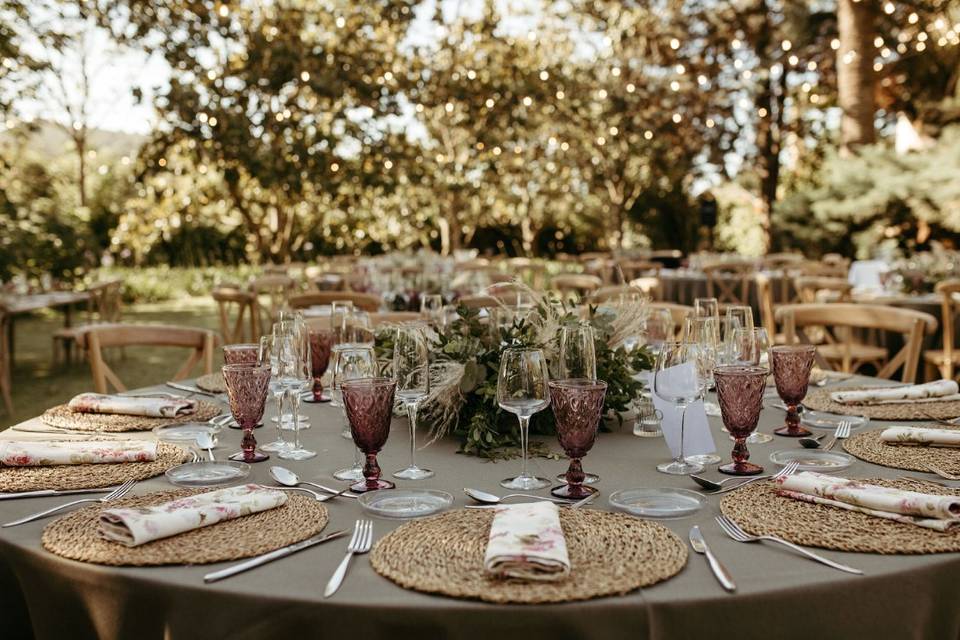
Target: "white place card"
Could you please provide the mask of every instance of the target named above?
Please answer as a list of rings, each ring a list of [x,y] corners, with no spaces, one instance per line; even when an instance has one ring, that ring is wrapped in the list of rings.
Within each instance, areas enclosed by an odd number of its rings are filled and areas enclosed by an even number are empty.
[[[687,407],[686,421],[683,433],[683,455],[688,456],[715,453],[716,447],[709,425],[703,401],[698,400]],[[682,409],[675,404],[652,393],[654,405],[662,414],[661,428],[667,444],[673,457],[678,456],[680,451],[681,425]],[[693,376],[693,364],[687,363],[666,370],[659,375],[668,374],[680,384],[690,383],[690,389],[695,389],[696,383]]]

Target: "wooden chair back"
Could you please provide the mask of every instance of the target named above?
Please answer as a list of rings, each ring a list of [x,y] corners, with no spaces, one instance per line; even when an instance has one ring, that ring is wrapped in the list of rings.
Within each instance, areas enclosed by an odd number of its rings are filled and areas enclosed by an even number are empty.
[[[346,287],[346,282],[344,274],[340,273],[327,271],[319,274],[312,278],[312,282],[318,291],[343,291]]]
[[[944,366],[942,372],[945,378],[953,379],[954,373],[954,355],[957,349],[955,341],[956,337],[955,326],[956,315],[960,310],[960,279],[950,279],[939,282],[935,287],[935,291],[941,296],[941,306],[943,346],[942,346]]]
[[[11,334],[10,330],[11,316],[4,305],[0,302],[0,397],[2,397],[3,403],[8,414],[13,414],[11,368],[10,341]]]
[[[220,332],[225,344],[233,344],[258,341],[261,335],[259,303],[256,295],[252,292],[235,285],[223,285],[214,289],[211,295],[217,304]],[[231,315],[236,318],[231,322]],[[249,333],[245,330],[249,327]]]
[[[852,349],[853,344],[852,329],[869,329],[900,334],[903,338],[903,347],[880,367],[875,377],[889,379],[902,367],[901,382],[914,383],[924,336],[936,331],[939,322],[932,315],[918,311],[881,305],[865,305],[850,303],[813,304],[785,305],[777,310],[776,319],[782,323],[787,344],[795,343],[814,344],[808,335],[807,329],[812,327],[825,333],[829,343],[842,346],[840,364],[842,371],[852,371],[853,358]],[[817,352],[817,362],[824,370],[834,370],[833,366]]]
[[[404,312],[391,312],[371,313],[369,317],[372,329],[386,325],[394,325],[415,322],[422,320],[422,316],[417,312]]]
[[[173,347],[190,349],[190,354],[185,362],[170,379],[174,381],[187,378],[196,365],[200,364],[204,374],[212,373],[214,349],[216,345],[215,333],[204,329],[157,325],[109,324],[105,325],[93,325],[78,336],[78,342],[84,342],[88,353],[96,393],[107,393],[110,385],[119,392],[128,390],[103,358],[103,349],[113,347],[140,346]]]
[[[800,276],[794,279],[794,284],[800,303],[835,302],[849,302],[852,289],[852,286],[846,279],[814,276]]]
[[[629,282],[642,277],[650,277],[659,278],[662,267],[662,263],[645,260],[625,260],[618,263],[619,267],[625,281]]]
[[[258,305],[261,312],[260,326],[264,327],[269,326],[277,316],[279,311],[287,307],[287,300],[296,288],[296,281],[288,275],[280,274],[270,274],[251,279],[249,289],[259,298],[263,296],[267,297],[267,305]]]
[[[761,263],[764,269],[776,270],[785,268],[804,261],[805,257],[798,253],[785,252],[781,253],[775,253],[764,256]]]
[[[618,300],[622,294],[637,294],[643,296],[649,295],[644,289],[630,285],[610,285],[599,288],[589,295],[589,302],[592,304],[602,303],[610,300]]]
[[[703,267],[703,271],[707,279],[707,291],[708,297],[716,298],[721,305],[749,305],[749,284],[755,277],[756,272],[755,263],[744,261],[742,262],[727,262],[710,264]]]
[[[600,288],[603,284],[603,280],[597,276],[586,274],[561,274],[554,277],[551,283],[551,287],[565,296],[575,293],[578,297],[583,298]]]
[[[651,309],[665,309],[670,312],[674,325],[676,337],[681,337],[687,317],[695,312],[694,307],[675,303],[665,302],[654,302],[649,305]]]
[[[289,297],[288,304],[293,309],[301,309],[314,306],[329,305],[335,301],[346,300],[352,301],[355,307],[368,312],[377,312],[381,306],[381,299],[376,295],[350,291],[321,291],[294,295]]]
[[[773,285],[768,275],[759,272],[756,277],[757,296],[760,315],[760,325],[765,328],[771,341],[775,341],[777,333],[777,325],[775,317],[775,307]]]
[[[116,279],[98,282],[87,288],[91,295],[90,301],[93,313],[92,321],[103,323],[115,323],[120,321],[122,312],[122,298],[123,280]]]
[[[847,279],[848,267],[843,264],[829,263],[813,261],[805,261],[790,266],[787,270],[790,275],[794,277],[806,276],[815,277],[825,277],[843,279]]]

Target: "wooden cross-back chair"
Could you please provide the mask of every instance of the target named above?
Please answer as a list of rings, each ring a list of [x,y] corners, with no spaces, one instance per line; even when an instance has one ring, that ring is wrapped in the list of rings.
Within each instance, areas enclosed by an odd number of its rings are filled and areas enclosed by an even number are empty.
[[[56,330],[52,336],[54,361],[59,361],[61,352],[66,361],[70,362],[72,354],[72,348],[77,342],[77,335],[88,327],[95,324],[112,323],[120,322],[122,314],[122,301],[123,281],[119,279],[96,282],[86,289],[90,296],[87,303],[87,319],[85,323]]]
[[[651,309],[664,309],[670,312],[674,325],[675,338],[681,339],[687,317],[695,313],[694,307],[675,303],[665,302],[654,302],[649,305]]]
[[[812,276],[799,276],[794,279],[794,284],[797,294],[800,303],[833,302],[849,302],[853,286],[845,279],[839,278]]]
[[[805,257],[802,254],[789,252],[768,254],[762,258],[762,265],[764,269],[774,270],[783,269],[804,261]]]
[[[107,348],[135,346],[170,347],[190,349],[190,354],[185,362],[170,379],[174,381],[187,378],[199,363],[203,374],[212,373],[214,349],[217,342],[214,333],[204,329],[159,325],[110,324],[92,326],[86,331],[78,336],[78,341],[83,341],[88,353],[95,390],[99,393],[107,393],[110,386],[119,392],[128,390],[104,359],[103,350]]]
[[[589,302],[593,304],[605,302],[611,300],[618,300],[623,294],[630,294],[650,297],[649,291],[640,286],[635,286],[631,283],[622,285],[611,285],[602,287],[592,292],[589,296]]]
[[[848,267],[842,264],[818,262],[816,261],[805,261],[789,266],[787,269],[788,273],[794,277],[808,276],[811,277],[829,277],[843,279],[847,279]]]
[[[330,305],[335,301],[351,301],[355,307],[368,312],[377,312],[381,306],[381,299],[376,295],[350,291],[322,291],[293,295],[287,300],[291,309],[302,309],[314,306]]]
[[[642,277],[651,277],[658,278],[663,267],[661,263],[645,260],[625,260],[618,263],[625,282],[629,282]]]
[[[261,328],[270,326],[280,310],[285,309],[287,305],[287,300],[296,288],[296,281],[288,275],[282,274],[268,274],[252,279],[249,284],[250,291],[259,298],[265,296],[267,300],[267,305],[257,304],[261,314],[259,321]]]
[[[707,280],[707,295],[717,299],[720,305],[749,305],[749,284],[755,277],[756,269],[753,262],[743,262],[730,262],[718,263],[704,266],[703,270]]]
[[[224,285],[214,289],[211,295],[217,304],[220,329],[224,344],[233,344],[258,341],[261,335],[259,301],[254,292],[243,290],[240,286]],[[231,314],[235,316],[234,322],[230,321]],[[245,325],[249,326],[249,334],[247,334]]]
[[[554,277],[551,283],[551,288],[557,291],[564,297],[574,295],[580,299],[583,299],[593,292],[599,289],[603,284],[603,280],[597,276],[586,274],[561,274]]]
[[[11,415],[13,411],[12,392],[10,347],[9,343],[10,335],[9,324],[11,321],[10,315],[4,305],[0,303],[0,394],[7,413]]]
[[[312,278],[312,283],[318,291],[343,291],[346,287],[346,282],[345,275],[341,273],[327,271],[319,274]]]
[[[957,314],[960,310],[960,279],[952,279],[939,282],[934,289],[941,297],[941,310],[943,330],[942,335],[943,342],[941,349],[927,350],[923,355],[926,367],[927,379],[932,379],[938,373],[941,378],[951,379],[955,377],[958,363],[960,363],[960,353],[955,344],[956,337],[955,322]]]
[[[787,343],[817,344],[817,363],[824,369],[854,373],[869,363],[877,368],[876,377],[889,379],[902,368],[901,381],[907,383],[915,382],[923,338],[937,330],[938,321],[932,315],[918,311],[881,305],[865,305],[849,303],[785,305],[777,310],[776,317],[782,324]],[[856,342],[854,330],[883,331],[900,334],[903,338],[903,347],[891,357],[887,348]],[[809,335],[809,328],[816,328],[825,340],[818,345]]]

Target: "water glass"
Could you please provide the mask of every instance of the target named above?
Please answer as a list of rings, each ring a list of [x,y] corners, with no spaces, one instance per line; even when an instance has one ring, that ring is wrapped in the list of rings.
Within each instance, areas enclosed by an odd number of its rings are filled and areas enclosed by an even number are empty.
[[[222,373],[227,389],[230,408],[233,416],[243,431],[243,437],[241,443],[241,451],[230,456],[231,460],[253,463],[269,459],[268,455],[257,450],[254,429],[263,416],[271,375],[270,365],[233,364],[223,366]]]
[[[746,439],[756,430],[762,406],[764,390],[769,372],[766,368],[750,365],[730,365],[718,367],[714,372],[718,397],[723,423],[736,442],[732,454],[733,462],[719,467],[720,472],[732,475],[757,475],[763,471],[763,467],[748,462],[749,456]]]
[[[350,488],[355,493],[395,488],[394,483],[381,479],[381,471],[376,457],[388,438],[393,410],[396,381],[386,378],[364,378],[343,382],[341,389],[345,413],[350,426],[351,436],[358,449],[363,452],[365,459],[361,478]]]
[[[575,325],[562,326],[559,343],[559,362],[558,373],[560,378],[567,379],[578,379],[597,380],[597,365],[595,351],[595,336],[593,328],[587,323],[579,323]]]
[[[774,431],[776,435],[791,437],[806,437],[811,435],[810,431],[800,426],[800,421],[798,407],[807,393],[810,375],[816,352],[814,345],[779,345],[769,348],[770,359],[777,391],[787,408],[787,412],[784,426]]]
[[[681,410],[681,423],[679,452],[671,462],[658,465],[657,469],[666,474],[685,475],[702,471],[703,465],[689,460],[684,455],[683,449],[686,413],[689,406],[703,397],[709,381],[714,362],[703,359],[698,345],[687,341],[680,342],[672,341],[664,344],[657,358],[654,371],[652,389],[654,394],[662,399],[675,405]],[[674,369],[683,365],[684,369]]]
[[[434,472],[417,466],[415,461],[417,420],[420,403],[429,395],[430,389],[429,356],[429,346],[424,328],[415,324],[398,326],[395,338],[393,356],[393,372],[396,383],[396,395],[404,404],[408,414],[410,434],[410,462],[407,467],[394,473],[393,476],[400,479],[417,480],[433,477]]]
[[[565,476],[565,484],[552,490],[552,495],[563,498],[579,499],[598,492],[595,488],[584,485],[585,475],[582,468],[581,460],[592,447],[595,441],[603,410],[604,399],[607,386],[605,382],[588,379],[566,379],[549,382],[550,400],[555,419],[557,433],[560,444],[571,461]]]
[[[547,384],[549,380],[546,358],[541,350],[529,348],[507,348],[502,353],[498,376],[497,397],[499,407],[518,416],[521,439],[522,468],[521,475],[501,481],[500,485],[511,490],[526,491],[544,488],[550,486],[550,482],[544,478],[532,476],[527,469],[528,455],[529,421],[534,414],[545,409],[549,404],[550,398]]]

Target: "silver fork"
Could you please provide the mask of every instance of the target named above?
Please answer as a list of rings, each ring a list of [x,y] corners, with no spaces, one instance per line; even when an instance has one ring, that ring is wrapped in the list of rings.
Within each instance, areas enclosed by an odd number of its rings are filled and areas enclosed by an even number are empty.
[[[779,478],[794,474],[799,468],[799,462],[795,461],[791,461],[785,465],[782,469],[775,474],[768,476],[759,476],[751,478],[735,486],[722,489],[705,495],[713,496],[736,490],[753,483],[762,480],[775,480]]]
[[[372,545],[372,521],[360,519],[356,521],[353,535],[348,545],[347,552],[344,558],[331,577],[325,588],[324,593],[325,598],[329,597],[337,591],[344,579],[351,557],[356,554],[362,554],[368,552]]]
[[[864,574],[861,570],[836,562],[812,552],[781,538],[767,535],[754,536],[747,533],[728,517],[721,515],[716,517],[716,521],[724,532],[735,541],[746,543],[755,542],[766,540],[779,543],[792,549],[813,560],[835,569],[858,575]]]
[[[98,502],[103,503],[122,497],[136,484],[136,480],[128,480],[107,495],[100,498],[92,498],[76,500],[48,509],[2,525],[5,528],[19,525],[43,518],[56,512],[69,507],[84,503]]]
[[[830,441],[823,447],[823,450],[828,451],[834,447],[838,440],[846,439],[850,436],[852,423],[844,420],[839,422],[834,434]]]
[[[929,471],[947,480],[956,481],[960,480],[960,475],[953,474],[946,471],[932,464],[928,463],[922,463]]]

